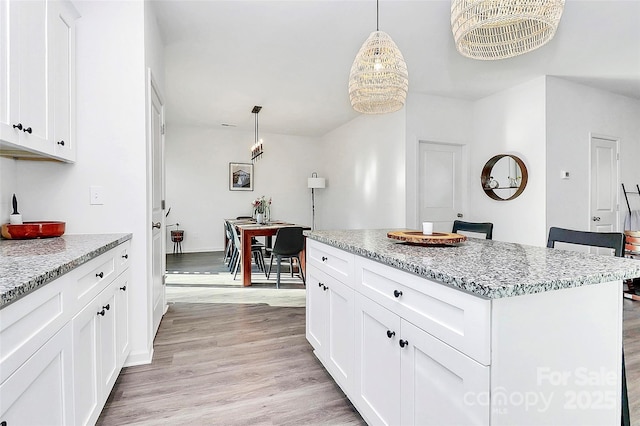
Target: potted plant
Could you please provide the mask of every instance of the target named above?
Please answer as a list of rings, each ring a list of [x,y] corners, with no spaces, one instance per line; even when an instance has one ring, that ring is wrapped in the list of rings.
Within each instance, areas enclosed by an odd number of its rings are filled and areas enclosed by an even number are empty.
[[[260,197],[253,201],[253,214],[256,219],[256,222],[261,224],[266,222],[270,220],[270,206],[273,200],[270,198],[267,200],[264,195]]]

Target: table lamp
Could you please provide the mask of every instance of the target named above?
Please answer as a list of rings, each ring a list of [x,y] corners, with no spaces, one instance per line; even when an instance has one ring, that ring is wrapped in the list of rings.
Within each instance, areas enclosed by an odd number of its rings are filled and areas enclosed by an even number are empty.
[[[316,172],[312,172],[312,177],[308,178],[308,188],[311,188],[312,198],[312,230],[315,230],[315,199],[314,190],[320,188],[326,188],[326,183],[325,178],[319,178]]]

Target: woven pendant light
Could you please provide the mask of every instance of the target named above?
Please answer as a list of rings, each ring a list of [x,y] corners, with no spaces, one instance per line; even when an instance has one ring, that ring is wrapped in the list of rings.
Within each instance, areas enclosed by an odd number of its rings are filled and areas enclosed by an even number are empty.
[[[367,114],[378,114],[394,112],[402,108],[405,103],[408,87],[408,73],[406,64],[400,51],[389,35],[377,28],[367,39],[358,52],[351,68],[349,80],[349,95],[351,104],[356,111]]]
[[[503,59],[520,55],[536,49],[544,45],[554,37],[563,11],[565,0],[452,0],[451,7],[451,26],[457,50],[462,55],[473,59],[486,60]]]

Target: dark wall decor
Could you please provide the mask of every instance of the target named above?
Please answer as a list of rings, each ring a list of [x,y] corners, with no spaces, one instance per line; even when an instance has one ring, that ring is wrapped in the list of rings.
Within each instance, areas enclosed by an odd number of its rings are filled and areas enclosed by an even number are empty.
[[[488,160],[482,170],[481,177],[481,185],[486,195],[495,200],[504,201],[515,199],[523,192],[527,184],[528,178],[528,171],[523,161],[518,156],[507,154],[499,154]]]
[[[253,191],[254,179],[254,166],[250,163],[229,163],[229,190],[234,191]]]

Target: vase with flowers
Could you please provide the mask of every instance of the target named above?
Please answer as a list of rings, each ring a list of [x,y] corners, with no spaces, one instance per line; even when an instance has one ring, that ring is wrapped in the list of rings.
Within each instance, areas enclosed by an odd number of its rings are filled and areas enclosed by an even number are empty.
[[[270,220],[270,208],[272,201],[271,197],[267,200],[264,195],[252,202],[253,208],[253,215],[255,218],[257,223],[264,223]]]

